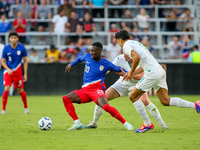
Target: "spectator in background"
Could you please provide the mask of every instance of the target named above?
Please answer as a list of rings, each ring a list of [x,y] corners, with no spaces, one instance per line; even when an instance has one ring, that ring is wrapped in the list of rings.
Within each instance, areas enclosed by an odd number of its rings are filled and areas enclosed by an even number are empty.
[[[168,4],[167,0],[155,0],[155,2],[154,0],[155,4],[160,5],[164,5]],[[163,8],[159,8],[158,10],[158,14],[159,18],[161,18],[165,17],[164,12],[163,13],[164,9]]]
[[[167,18],[166,16],[166,19],[169,20],[166,24],[166,28],[165,31],[180,31],[176,28],[177,24],[177,20],[178,18],[176,16],[174,11],[172,10],[171,9],[170,14]],[[165,45],[167,42],[167,36],[163,36],[165,37]]]
[[[11,24],[10,23],[6,18],[6,14],[2,14],[1,16],[0,25],[0,33],[3,33],[10,32],[11,28]],[[0,34],[2,42],[4,45],[5,43],[5,36],[1,35]]]
[[[189,9],[186,9],[184,14],[182,14],[179,18],[179,19],[185,21],[183,22],[179,22],[179,26],[183,25],[182,26],[182,31],[188,31],[192,32],[193,30],[193,23],[194,15],[192,15]],[[193,36],[191,36],[191,39],[193,39]]]
[[[80,32],[85,33],[92,33],[90,32],[94,31],[96,35],[98,34],[94,23],[89,13],[87,11],[84,16],[84,20],[80,23],[80,30],[81,28]],[[90,35],[88,36],[83,36],[82,39],[83,37],[83,41],[84,45],[90,45],[92,41],[92,36]]]
[[[70,62],[68,63],[72,62],[72,54],[73,56],[72,52],[73,52],[70,48],[70,51],[68,48],[64,50],[61,52],[61,55],[60,62]]]
[[[102,6],[106,7],[108,5],[108,1],[106,0],[88,0],[89,2],[89,7],[92,7],[93,5],[96,6]],[[101,18],[104,18],[104,9],[92,9],[92,17],[94,18],[98,17],[97,16],[99,12]],[[104,22],[101,22],[102,29],[104,32]]]
[[[17,13],[17,17],[14,21],[13,23],[14,29],[17,33],[25,33],[26,31],[26,27],[27,23],[25,18],[24,17],[23,13],[19,11]],[[19,42],[21,42],[23,44],[27,43],[26,42],[26,36],[25,35],[21,35],[20,37],[19,35]]]
[[[9,14],[8,16],[10,9],[10,4],[6,1],[8,0],[2,0],[0,3],[0,16],[5,13],[7,18],[9,18]]]
[[[77,48],[81,49],[80,50],[80,52],[75,56],[78,57],[84,55],[86,53],[87,49],[86,47],[81,44],[83,43],[81,37],[78,41],[78,42],[74,47],[74,49]]]
[[[142,44],[149,50],[152,55],[153,55],[153,48],[150,43],[148,39],[149,38],[144,37],[141,41]]]
[[[41,5],[37,6],[35,17],[36,21],[39,19],[41,20],[48,19],[50,22],[51,18],[51,12],[49,6],[46,5],[46,1],[44,0],[40,0]],[[38,30],[39,32],[43,32],[47,30],[46,29],[48,26],[48,22],[38,22]],[[38,44],[45,44],[45,41],[46,37],[44,36],[39,36],[39,40]]]
[[[111,29],[108,31],[111,33],[116,33],[120,31],[117,27],[117,25],[113,23],[112,25],[111,23]]]
[[[182,38],[181,42],[182,44],[183,50],[182,57],[184,58],[188,58],[190,49],[192,45],[193,46],[194,45],[194,41],[192,39],[191,41],[188,35],[183,35]]]
[[[26,4],[26,0],[21,0],[21,4],[20,4],[17,6],[15,14],[17,15],[17,12],[22,12],[24,14],[24,18],[30,20],[32,16],[32,9],[30,5],[28,4]]]
[[[16,0],[16,4],[18,5],[22,3],[22,0]],[[32,0],[25,0],[26,5],[27,4],[31,3],[32,5]]]
[[[134,34],[135,35],[131,34],[130,35],[130,39],[133,40],[140,42],[140,37],[139,36]],[[138,33],[138,29],[136,28],[134,28],[133,31],[134,33]]]
[[[200,46],[196,45],[193,47],[193,51],[189,54],[188,61],[188,62],[193,63],[200,63],[200,54],[199,47]]]
[[[60,53],[58,49],[56,49],[54,45],[50,45],[50,49],[49,49],[46,51],[45,60],[49,63],[59,62],[60,60]]]
[[[173,39],[173,41],[170,41],[168,44],[170,50],[169,55],[169,59],[181,59],[181,54],[182,50],[181,47],[182,45],[180,41],[179,42],[179,37],[178,36],[174,36]]]
[[[135,22],[121,22],[121,26],[122,30],[127,30],[129,33],[133,28],[137,27],[137,24]],[[122,19],[133,19],[133,15],[132,17],[131,12],[130,10],[126,10],[124,15],[121,16]]]
[[[58,6],[59,5],[63,5],[65,2],[65,0],[54,0],[57,1]],[[74,0],[68,0],[66,1],[70,4],[72,4],[72,1]]]
[[[67,24],[68,29],[69,27],[68,32],[72,32],[77,34],[75,35],[77,36],[72,36],[68,37],[70,38],[70,45],[74,45],[78,42],[78,38],[79,38],[77,35],[80,31],[80,23],[78,17],[77,19],[77,14],[74,10],[73,12],[72,10],[71,15]]]
[[[117,9],[110,9],[110,13],[108,14],[110,14],[109,18],[114,18],[114,15],[117,10],[118,14],[118,18],[122,16],[123,10],[124,9],[119,9],[115,8]],[[116,5],[114,6],[119,5],[117,6],[123,5],[123,1],[125,0],[109,0],[109,5]]]
[[[77,6],[82,6],[83,8],[78,8],[74,10],[77,12],[77,16],[80,20],[81,17],[83,19],[84,18],[84,14],[85,12],[84,7],[87,5],[87,0],[73,0],[72,2],[72,6],[74,7]]]
[[[111,41],[112,42],[108,44],[106,52],[106,58],[111,62],[119,55],[121,54],[121,48],[117,42],[116,38],[114,36]]]
[[[172,9],[175,13],[178,18],[182,13],[183,13],[184,9],[183,7],[179,8],[172,8]],[[182,5],[181,1],[180,0],[176,0],[174,4],[175,5]]]
[[[59,34],[65,33],[68,20],[68,18],[69,17],[65,16],[65,12],[63,8],[59,8],[61,9],[59,10],[58,14],[55,15],[52,20],[52,26],[51,24],[50,35],[54,30],[54,33]],[[66,40],[65,36],[61,36],[60,40],[61,45],[65,44]]]
[[[147,14],[145,9],[143,8],[141,8],[139,13],[136,17],[138,21],[138,27],[140,31],[143,31],[144,27],[146,29],[148,29],[150,24],[151,23],[147,22],[149,20],[149,16]]]
[[[136,6],[143,5],[150,5],[155,6],[154,1],[155,0],[137,0],[136,2]],[[150,9],[146,9],[148,15],[150,15]]]
[[[70,16],[70,13],[75,10],[73,9],[75,8],[73,8],[71,3],[69,2],[67,1],[69,0],[63,0],[63,4],[59,6],[61,7],[58,8],[58,11],[60,9],[64,9],[65,13],[65,17],[66,15],[69,19]]]
[[[140,36],[140,40],[143,40],[141,39],[146,38],[150,41],[151,37],[150,35],[148,35],[147,31],[148,33],[148,29],[144,28],[142,32],[143,32],[143,35]],[[153,38],[154,37],[152,37],[152,38]]]
[[[28,62],[31,63],[39,63],[40,61],[38,56],[37,55],[37,51],[36,50],[32,48],[31,51],[32,49],[32,54],[31,55],[28,59]]]
[[[35,6],[40,5],[40,0],[32,0],[33,1],[32,4],[37,5]],[[50,0],[46,0],[46,4],[49,5],[50,5]],[[30,0],[30,1],[31,1],[31,0]]]

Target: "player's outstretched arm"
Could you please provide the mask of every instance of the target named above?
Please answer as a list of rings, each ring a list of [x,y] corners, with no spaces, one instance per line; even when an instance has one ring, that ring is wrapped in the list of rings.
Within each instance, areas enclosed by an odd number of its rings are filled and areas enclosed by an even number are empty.
[[[23,57],[24,63],[24,77],[23,81],[26,82],[27,81],[27,77],[28,63],[27,56],[25,57]]]
[[[71,65],[71,63],[67,65],[65,69],[65,73],[70,72],[73,68]]]

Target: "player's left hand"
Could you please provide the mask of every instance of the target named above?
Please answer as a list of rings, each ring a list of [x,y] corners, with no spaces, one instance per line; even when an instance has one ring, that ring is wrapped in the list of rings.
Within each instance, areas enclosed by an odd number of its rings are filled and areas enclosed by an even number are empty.
[[[24,75],[23,80],[23,82],[26,82],[27,80],[27,75]]]
[[[123,70],[122,68],[121,71],[122,72],[116,72],[116,74],[118,74],[120,76],[124,76],[126,74]]]

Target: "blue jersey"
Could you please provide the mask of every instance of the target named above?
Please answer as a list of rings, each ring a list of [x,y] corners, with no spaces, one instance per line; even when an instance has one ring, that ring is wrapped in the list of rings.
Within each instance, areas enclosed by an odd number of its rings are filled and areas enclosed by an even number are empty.
[[[72,68],[74,65],[83,61],[85,61],[85,66],[84,75],[83,79],[84,81],[83,85],[84,87],[93,83],[99,82],[100,81],[103,86],[104,78],[105,80],[105,75],[108,70],[117,72],[121,72],[121,68],[116,66],[104,58],[103,57],[100,61],[96,61],[91,58],[91,54],[89,53],[87,53],[82,56],[79,57],[71,63]]]
[[[12,69],[13,73],[11,74],[15,75],[22,74],[21,65],[22,57],[26,57],[27,56],[27,52],[23,44],[18,43],[16,48],[14,50],[11,46],[11,44],[5,46],[3,50],[2,57],[2,58],[6,59],[6,63],[9,68]],[[4,73],[8,72],[6,71],[8,70],[4,69]]]

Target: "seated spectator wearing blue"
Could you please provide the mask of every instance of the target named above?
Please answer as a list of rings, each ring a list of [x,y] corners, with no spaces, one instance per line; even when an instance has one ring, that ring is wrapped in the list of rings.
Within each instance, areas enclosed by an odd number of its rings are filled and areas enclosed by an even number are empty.
[[[155,0],[137,0],[136,2],[136,6],[143,5],[150,5],[155,6],[154,1]],[[150,16],[150,9],[146,9],[148,15]]]
[[[80,51],[77,55],[77,57],[84,55],[87,51],[87,48],[81,44],[83,43],[81,38],[80,40],[79,38],[77,45],[74,46],[74,49],[77,48],[81,49],[80,50]]]
[[[3,33],[10,32],[11,28],[11,25],[9,21],[7,20],[6,19],[6,14],[5,13],[1,15],[0,26],[0,33]],[[5,36],[1,35],[2,41],[2,43],[6,44],[5,43]]]
[[[188,58],[188,62],[193,63],[200,63],[200,54],[199,47],[200,46],[196,45],[193,47],[193,52],[190,53]]]
[[[7,18],[9,18],[9,14],[8,16],[10,9],[10,4],[6,1],[8,0],[2,0],[0,3],[0,16],[5,13]]]

